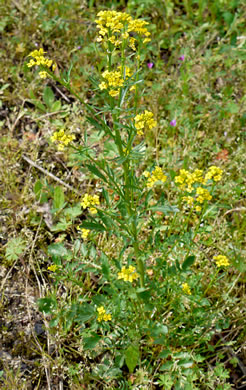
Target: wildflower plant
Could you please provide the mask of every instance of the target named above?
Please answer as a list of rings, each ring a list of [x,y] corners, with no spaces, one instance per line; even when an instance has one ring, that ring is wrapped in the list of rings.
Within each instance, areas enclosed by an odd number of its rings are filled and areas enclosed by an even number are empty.
[[[32,52],[28,67],[37,66],[39,70],[63,85],[83,106],[87,113],[87,121],[104,136],[105,143],[111,144],[111,158],[94,151],[86,130],[78,143],[73,135],[63,130],[54,133],[50,139],[62,151],[69,147],[73,152],[73,158],[97,180],[97,187],[85,189],[79,201],[85,219],[75,228],[76,239],[73,251],[67,249],[59,242],[48,247],[54,263],[47,269],[55,274],[57,291],[60,283],[67,283],[67,288],[72,285],[82,289],[83,294],[79,294],[70,304],[62,304],[59,312],[57,299],[40,300],[40,309],[52,316],[53,326],[60,324],[67,333],[74,323],[78,325],[84,341],[84,348],[93,350],[97,344],[106,345],[121,351],[131,373],[140,361],[140,351],[143,337],[154,350],[149,364],[155,364],[156,359],[163,359],[163,372],[168,365],[168,357],[175,353],[168,348],[178,346],[179,338],[187,351],[197,336],[201,344],[206,342],[212,333],[204,337],[204,327],[211,330],[218,312],[212,312],[202,283],[203,273],[192,274],[192,267],[195,262],[194,250],[201,223],[206,218],[205,213],[223,173],[219,167],[212,166],[206,171],[199,169],[192,171],[183,169],[173,174],[168,167],[160,166],[155,160],[147,168],[145,160],[146,138],[159,123],[150,107],[143,106],[141,67],[146,46],[151,39],[147,21],[133,18],[130,14],[110,10],[98,12],[96,21],[98,32],[97,41],[106,59],[105,69],[97,77],[95,93],[100,99],[103,95],[104,107],[87,104],[72,87],[68,79],[58,77],[54,72],[54,62],[46,58],[42,49]],[[115,241],[114,248],[108,254],[99,246],[102,240]],[[190,352],[183,355],[184,363],[191,367],[199,358]],[[227,267],[229,260],[222,255],[214,258],[218,267]],[[178,202],[172,205],[172,194],[178,192]],[[123,330],[120,341],[116,329]],[[171,318],[165,316],[167,307]],[[169,124],[176,127],[176,119]],[[172,222],[165,226],[165,218]],[[156,352],[154,346],[160,346]],[[204,312],[210,313],[207,317]]]

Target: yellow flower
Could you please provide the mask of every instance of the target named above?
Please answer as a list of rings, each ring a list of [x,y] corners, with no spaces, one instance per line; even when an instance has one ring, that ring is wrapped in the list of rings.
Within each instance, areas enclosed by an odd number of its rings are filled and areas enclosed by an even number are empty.
[[[175,183],[179,184],[181,189],[185,189],[188,192],[192,192],[193,188],[192,185],[195,181],[195,178],[193,174],[188,171],[184,169],[181,169],[178,176],[175,177]]]
[[[226,256],[222,255],[217,255],[219,256],[214,256],[213,259],[215,260],[217,267],[222,267],[222,266],[226,267],[230,265],[229,259]]]
[[[192,174],[193,181],[199,183],[204,183],[203,175],[203,171],[199,169],[196,169]]]
[[[150,176],[150,173],[145,171],[143,174],[144,176],[148,178],[147,183],[148,184],[146,184],[148,188],[152,188],[157,181],[162,181],[163,183],[165,182],[167,178],[164,174],[161,168],[156,166],[154,170],[152,172]]]
[[[136,268],[132,266],[129,266],[128,270],[124,265],[121,270],[122,271],[118,273],[118,279],[123,279],[125,281],[129,281],[131,283],[135,280],[139,278],[139,276],[137,272],[136,273]]]
[[[40,71],[39,74],[40,78],[45,79],[43,78],[47,78],[48,74],[46,71]]]
[[[149,23],[143,20],[135,19],[137,20],[131,20],[129,23],[128,28],[128,32],[137,32],[137,33],[146,37],[148,37],[150,36],[150,32],[148,32],[147,28],[144,26],[147,26]]]
[[[109,95],[113,97],[118,96],[120,91],[121,90],[117,89],[115,90],[109,90]]]
[[[92,214],[96,214],[97,212],[96,208],[92,206],[99,205],[100,203],[99,196],[97,195],[93,195],[85,194],[81,202],[81,207],[82,205],[83,209],[89,208],[89,210]]]
[[[127,39],[129,37],[129,33],[127,32],[126,32],[122,33],[122,35],[123,39]]]
[[[188,204],[190,206],[192,206],[194,202],[194,198],[191,196],[185,196],[181,199]]]
[[[105,321],[106,321],[106,322],[111,320],[112,318],[111,314],[107,314],[105,308],[102,306],[101,306],[97,308],[98,316],[97,318],[98,322]]]
[[[189,286],[188,283],[183,283],[182,285],[182,289],[185,294],[190,295],[191,295],[191,291]]]
[[[130,47],[134,50],[136,50],[135,43],[135,38],[131,37],[129,33],[136,33],[144,37],[143,43],[145,43],[150,40],[150,34],[147,29],[148,22],[138,19],[134,20],[129,14],[123,12],[119,12],[112,10],[108,11],[100,11],[97,15],[96,23],[99,30],[99,38],[96,40],[99,42],[105,41],[105,42],[109,41],[116,47],[122,43],[121,39],[128,40]]]
[[[149,178],[151,174],[149,173],[151,172],[145,171],[144,170],[143,175],[144,177]]]
[[[152,129],[152,128],[157,126],[157,122],[152,118],[154,117],[153,113],[147,110],[145,110],[143,114],[138,114],[134,119],[135,123],[135,127],[138,135],[143,135],[143,130],[148,129]]]
[[[124,81],[128,79],[128,78],[132,76],[132,72],[128,66],[121,68],[121,66],[118,66],[118,70],[114,71],[111,71],[107,70],[102,73],[102,76],[104,80],[99,84],[99,88],[102,90],[107,89],[110,95],[110,96],[114,97],[120,94],[120,88],[124,86]]]
[[[59,268],[58,265],[54,264],[50,265],[47,269],[53,272],[54,272]]]
[[[212,167],[209,167],[208,171],[205,176],[205,182],[212,179],[216,182],[220,181],[222,177],[223,170],[218,167],[214,166],[210,166]]]
[[[107,88],[107,83],[105,82],[101,82],[99,85],[100,90],[108,89]]]
[[[201,188],[203,187],[198,187],[196,191],[196,194],[199,196],[195,199],[200,203],[202,203],[206,200],[211,200],[212,198],[212,197],[207,189]]]
[[[51,139],[52,142],[58,142],[58,150],[64,150],[64,147],[71,143],[75,138],[75,136],[74,135],[70,135],[66,134],[64,130],[62,129],[53,134],[50,139]]]
[[[89,235],[90,231],[89,229],[81,228],[78,226],[77,225],[77,230],[81,232],[81,235],[84,240],[87,239],[88,235]]]
[[[132,36],[129,40],[129,46],[132,50],[136,51],[136,45],[135,47],[136,39],[133,37]]]
[[[29,57],[33,57],[26,66],[30,67],[30,68],[37,65],[37,66],[41,66],[40,65],[46,68],[46,69],[52,67],[53,72],[55,70],[57,65],[54,62],[53,64],[53,60],[47,58],[46,59],[44,55],[45,53],[44,51],[41,47],[39,50],[35,50],[31,52],[28,56]],[[44,78],[48,77],[49,74],[44,70],[43,70],[39,72],[39,76],[42,78]]]

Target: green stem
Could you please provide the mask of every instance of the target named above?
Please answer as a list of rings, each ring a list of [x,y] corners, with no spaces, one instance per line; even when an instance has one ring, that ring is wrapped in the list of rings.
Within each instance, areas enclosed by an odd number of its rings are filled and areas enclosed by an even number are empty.
[[[135,241],[133,245],[137,263],[137,267],[140,277],[140,286],[143,287],[144,287],[144,265],[142,260],[140,256],[140,253],[138,243],[136,238]]]
[[[211,286],[214,282],[219,272],[219,269],[216,269],[216,271],[213,277],[212,277],[210,282],[204,292],[204,296],[206,296],[207,291],[209,290]]]
[[[136,89],[135,90],[134,107],[134,111],[135,117],[137,114],[138,98],[138,83],[136,83],[135,86]],[[139,76],[140,62],[140,41],[138,45],[137,63],[137,67],[136,82],[139,80]]]

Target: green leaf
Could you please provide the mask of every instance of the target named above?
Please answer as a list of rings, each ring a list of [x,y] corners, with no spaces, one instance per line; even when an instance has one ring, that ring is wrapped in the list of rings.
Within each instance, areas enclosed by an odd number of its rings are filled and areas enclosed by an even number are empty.
[[[239,107],[236,103],[232,102],[228,103],[226,107],[226,111],[232,114],[235,114],[239,112]]]
[[[168,361],[159,368],[160,371],[170,370],[172,367],[174,363],[172,362],[174,361]]]
[[[89,170],[90,171],[95,175],[100,178],[104,181],[107,182],[107,181],[106,177],[102,174],[96,166],[89,164],[86,165]]]
[[[82,214],[82,212],[80,204],[77,205],[73,207],[69,207],[65,209],[64,208],[64,212],[63,210],[64,215],[68,216],[72,219],[74,219],[78,216]]]
[[[184,261],[182,265],[182,269],[183,271],[187,270],[190,266],[192,266],[195,261],[195,256],[193,255],[189,256],[184,260]]]
[[[59,210],[64,207],[65,203],[64,193],[62,187],[59,187],[59,186],[54,189],[54,194],[53,205],[54,209]]]
[[[139,360],[139,358],[140,356],[138,347],[135,345],[131,344],[127,349],[125,352],[125,361],[130,373],[132,373],[137,365]]]
[[[166,336],[168,332],[168,327],[162,324],[158,323],[151,329],[151,335],[154,339],[154,344],[157,344],[164,345],[166,341]]]
[[[102,273],[107,281],[108,280],[110,279],[110,267],[107,256],[103,253],[102,252],[100,259],[100,261],[102,265],[101,268],[102,266]]]
[[[159,354],[159,358],[163,358],[164,359],[168,357],[171,353],[171,352],[168,348],[167,350],[164,350]]]
[[[191,368],[193,366],[194,362],[192,360],[186,359],[181,359],[180,361],[179,359],[178,365],[185,368]]]
[[[66,218],[61,218],[61,219],[56,225],[52,226],[50,230],[56,232],[61,231],[65,231],[67,230],[70,225],[71,227],[72,222],[71,221],[67,221]]]
[[[32,102],[40,111],[45,112],[46,112],[46,108],[41,102],[37,100],[33,92],[34,91],[32,91],[31,90],[29,94],[32,100]]]
[[[46,298],[37,299],[39,300],[37,302],[39,310],[47,314],[51,314],[56,308],[57,307],[57,303],[55,299],[46,297]]]
[[[169,204],[166,204],[162,206],[154,206],[149,209],[152,211],[156,211],[163,212],[165,214],[175,213],[179,212],[179,211],[178,207],[174,205],[175,206],[173,206]]]
[[[54,243],[48,246],[48,252],[51,256],[64,257],[68,255],[68,251],[67,250],[62,243]]]
[[[84,228],[86,229],[100,231],[104,231],[106,230],[104,226],[102,224],[93,222],[83,221],[81,225],[80,224],[80,228]]]
[[[43,99],[48,108],[51,108],[52,103],[53,103],[55,98],[54,95],[54,94],[51,88],[47,86],[47,87],[44,88]]]
[[[162,335],[166,335],[168,333],[168,329],[167,326],[164,325],[159,323],[160,324],[155,325],[153,329],[152,327],[151,334],[151,336],[156,337],[158,337]]]
[[[37,180],[34,186],[34,192],[36,196],[37,199],[39,200],[41,193],[41,189],[42,191],[43,186],[42,182],[39,180]]]
[[[34,186],[34,191],[36,198],[41,204],[47,202],[48,200],[48,196],[46,188],[40,180],[37,180]]]
[[[101,338],[102,337],[96,334],[94,336],[90,337],[85,337],[83,338],[84,350],[93,349],[94,349],[98,342],[99,342]]]
[[[76,315],[76,322],[80,322],[79,323],[88,321],[90,319],[94,316],[95,312],[93,306],[86,303],[82,304],[80,304],[76,305],[77,312]]]
[[[60,100],[58,100],[54,102],[51,107],[51,111],[54,112],[59,111],[61,107],[61,103]]]
[[[15,237],[17,238],[13,238],[8,241],[5,252],[6,259],[10,261],[14,261],[18,259],[20,255],[24,252],[26,246],[24,241],[23,241],[21,237]]]

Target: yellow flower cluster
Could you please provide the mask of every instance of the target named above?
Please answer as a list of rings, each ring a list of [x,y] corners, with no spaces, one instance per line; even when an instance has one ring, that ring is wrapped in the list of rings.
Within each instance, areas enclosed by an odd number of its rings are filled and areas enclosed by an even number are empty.
[[[78,226],[77,229],[80,233],[81,231],[81,236],[84,240],[87,239],[90,231],[89,229],[81,228]]]
[[[111,314],[107,314],[105,308],[102,306],[101,306],[97,308],[98,315],[97,320],[98,322],[105,321],[110,321],[112,318]]]
[[[211,200],[212,198],[212,197],[207,189],[200,187],[199,186],[196,190],[196,193],[198,196],[196,199],[198,202],[202,204],[203,202],[207,200]]]
[[[128,27],[128,31],[131,32],[135,32],[145,37],[145,38],[142,43],[146,43],[150,41],[151,39],[149,38],[150,34],[146,27],[149,23],[143,20],[135,19],[137,20],[131,20]]]
[[[186,202],[187,205],[192,206],[194,202],[194,198],[191,196],[185,196],[181,199],[185,202]]]
[[[203,171],[198,169],[197,168],[194,172],[190,172],[184,169],[181,169],[179,173],[180,174],[175,177],[175,182],[180,185],[180,188],[184,189],[188,192],[192,192],[194,183],[200,183],[206,185],[208,180],[212,180],[212,179],[216,182],[220,181],[222,177],[223,170],[218,167],[214,166],[210,166],[212,167],[209,167],[208,171],[205,175],[205,177],[203,177]]]
[[[54,64],[53,62],[54,61],[47,58],[45,58],[44,54],[46,53],[41,47],[39,50],[35,50],[31,52],[28,56],[29,57],[34,57],[28,61],[30,62],[26,65],[30,68],[37,65],[37,66],[41,66],[40,65],[46,68],[52,68],[53,72],[55,70],[57,66],[55,62]],[[41,78],[45,78],[49,75],[48,74],[45,70],[43,70],[39,72],[40,79]]]
[[[220,181],[222,177],[223,170],[216,166],[212,166],[210,167],[209,167],[208,171],[205,176],[205,182],[212,179],[216,182]]]
[[[189,286],[188,283],[183,283],[182,285],[182,289],[185,294],[190,295],[191,295],[191,291]]]
[[[128,40],[128,44],[133,50],[137,50],[135,45],[136,39],[129,34],[132,33],[136,33],[143,37],[143,43],[146,43],[150,41],[150,34],[146,27],[149,23],[145,21],[137,19],[135,21],[129,14],[122,12],[113,11],[100,11],[97,15],[98,19],[96,19],[97,27],[99,30],[99,36],[97,40],[99,42],[105,42],[109,41],[116,47],[120,45],[124,41]]]
[[[198,169],[197,169],[192,173],[184,169],[181,169],[178,176],[175,177],[175,183],[180,184],[180,188],[183,189],[184,189],[188,192],[192,192],[193,188],[192,185],[197,182],[198,183],[202,183],[204,182],[203,175],[203,171]]]
[[[216,182],[221,180],[223,171],[219,167],[211,166],[208,171],[203,177],[203,171],[197,168],[194,172],[190,172],[182,168],[179,173],[175,178],[175,183],[177,183],[181,189],[189,193],[195,191],[195,195],[191,196],[185,196],[181,199],[189,206],[193,206],[194,202],[199,202],[195,207],[195,211],[201,211],[201,206],[198,204],[202,204],[204,201],[213,199],[212,197],[207,189],[200,186],[197,188],[197,184],[207,185],[208,180],[212,180],[212,179]]]
[[[52,142],[58,142],[58,150],[62,151],[63,149],[64,151],[64,147],[71,143],[75,138],[75,136],[74,135],[70,135],[66,134],[64,130],[62,129],[53,134],[50,139],[51,139]]]
[[[82,205],[83,209],[89,208],[89,210],[92,214],[96,214],[97,212],[96,208],[92,206],[99,205],[100,203],[99,196],[97,195],[93,195],[85,194],[81,202],[81,207]]]
[[[119,66],[117,71],[109,71],[107,70],[102,73],[102,76],[104,80],[103,82],[99,84],[99,88],[102,90],[107,89],[109,90],[109,94],[114,97],[118,95],[120,91],[120,86],[121,88],[124,84],[124,80],[127,80],[132,74],[129,67],[125,66],[124,68],[123,75],[120,69],[122,68]]]
[[[53,264],[49,266],[48,269],[49,270],[53,272],[54,272],[59,268],[58,265]]]
[[[217,267],[222,267],[222,266],[226,267],[230,265],[229,261],[227,257],[223,255],[217,255],[219,256],[214,256],[213,259],[215,260]]]
[[[152,129],[152,128],[157,126],[157,122],[153,119],[154,116],[152,112],[145,110],[143,114],[138,114],[134,119],[135,123],[135,127],[138,135],[143,135],[143,130],[146,129]]]
[[[161,168],[157,166],[156,166],[152,173],[151,173],[147,171],[143,172],[143,174],[147,179],[148,177],[147,183],[148,184],[146,184],[148,188],[152,188],[157,181],[162,181],[163,183],[165,182],[167,178],[164,174]]]
[[[135,280],[139,278],[139,276],[137,272],[136,273],[136,268],[132,266],[129,266],[128,270],[125,266],[123,268],[122,266],[121,272],[118,273],[118,279],[123,279],[125,281],[129,281],[131,283]]]

